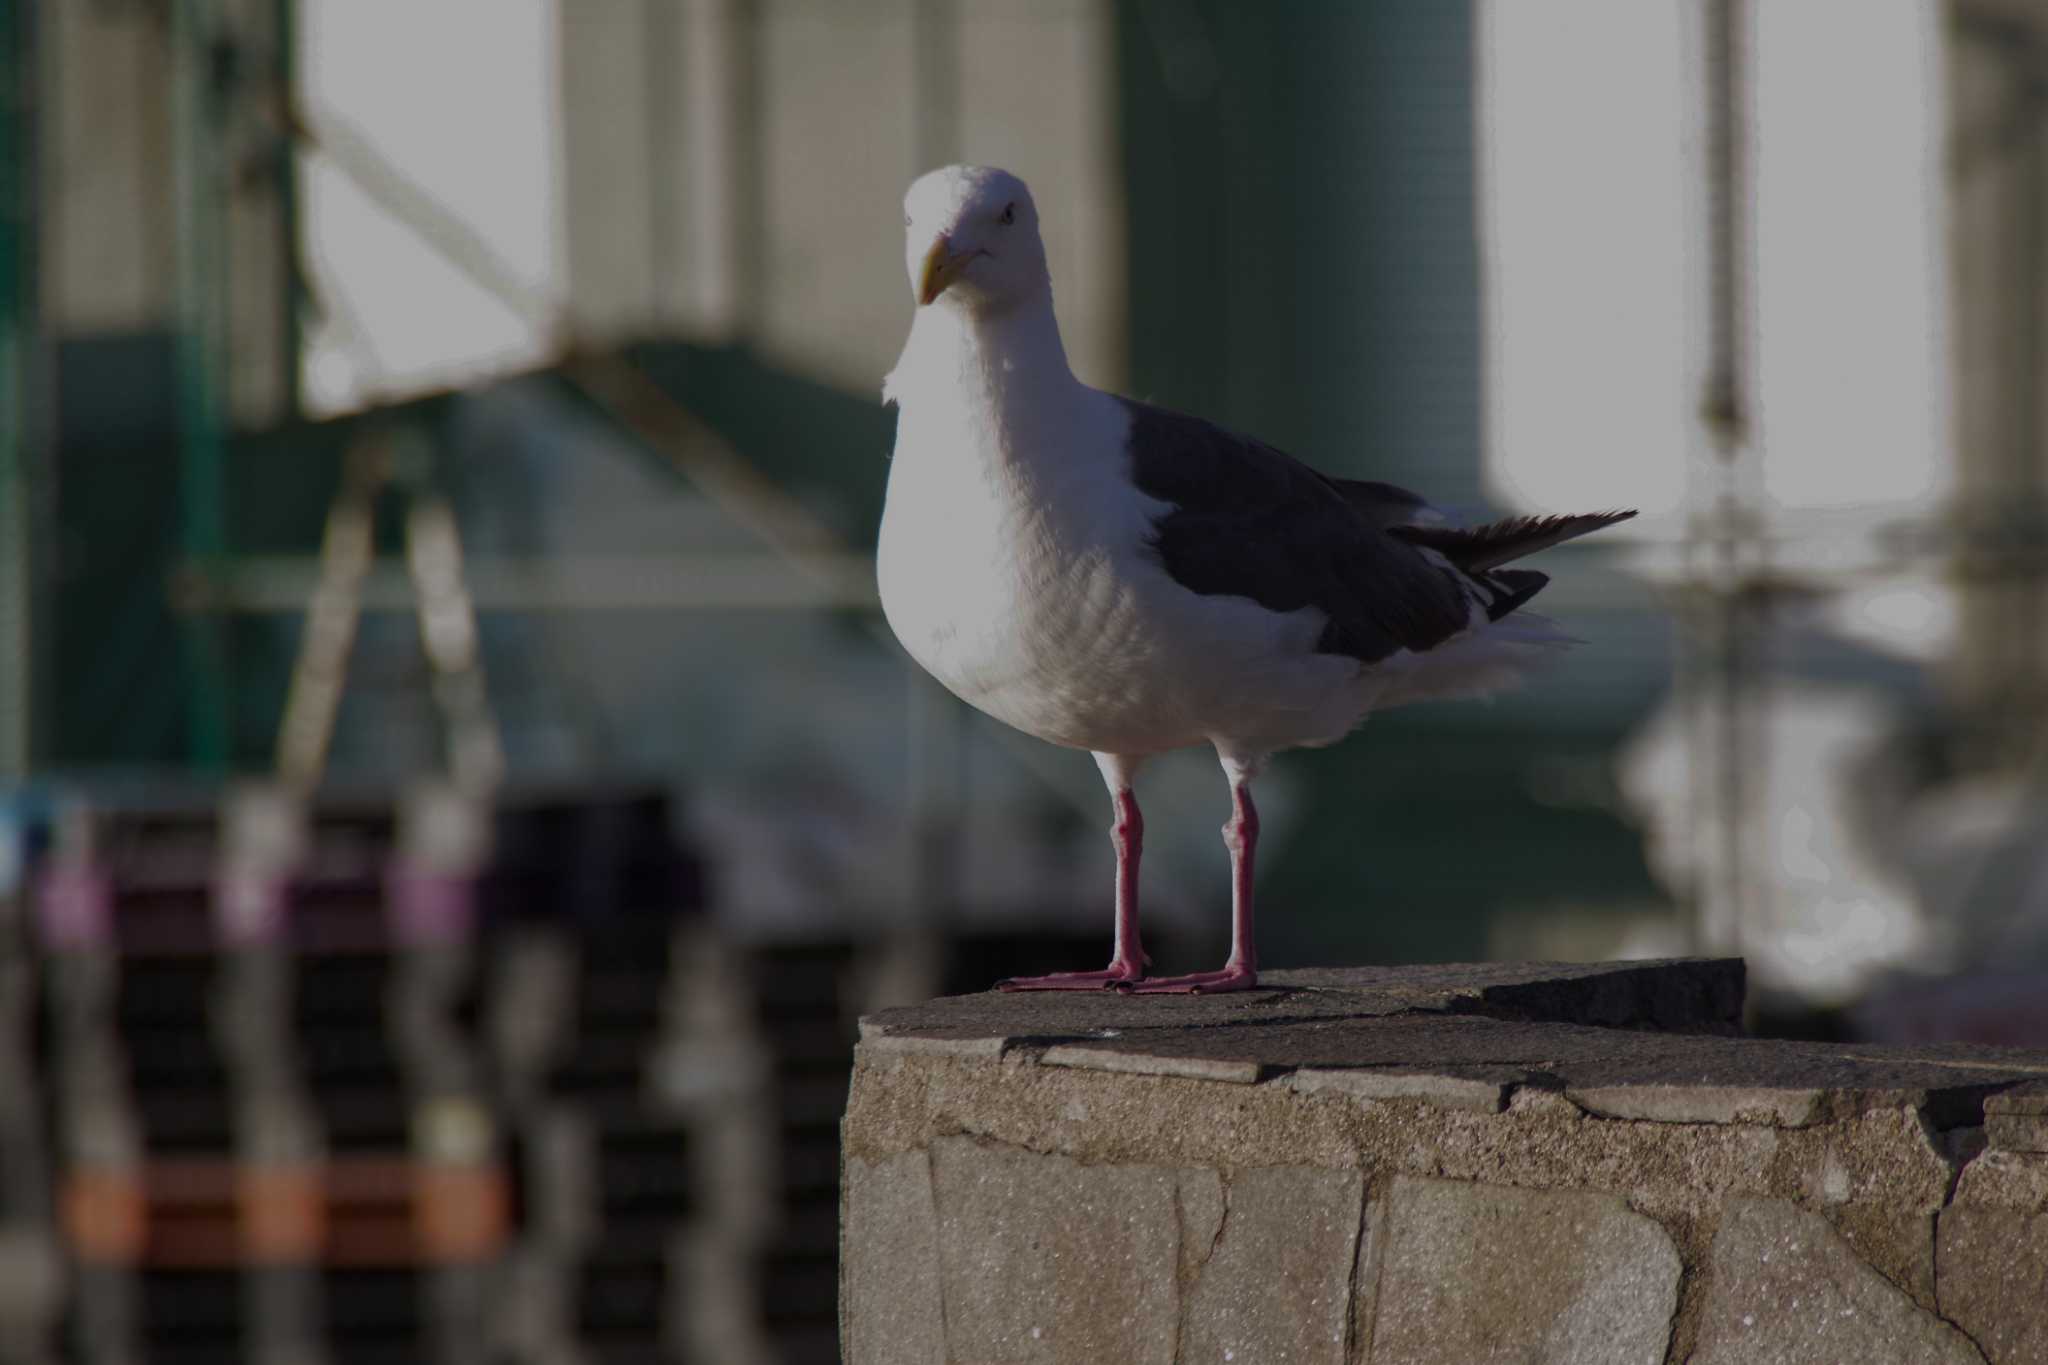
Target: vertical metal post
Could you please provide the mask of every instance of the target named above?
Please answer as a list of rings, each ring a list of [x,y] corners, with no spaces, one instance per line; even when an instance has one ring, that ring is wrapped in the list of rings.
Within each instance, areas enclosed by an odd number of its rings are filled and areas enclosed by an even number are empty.
[[[669,135],[662,121],[679,115],[687,179],[662,230],[688,234],[687,277],[678,293],[661,298],[681,302],[690,326],[703,338],[727,342],[752,330],[761,316],[762,190],[760,170],[760,35],[755,0],[685,0],[679,46],[683,64],[679,103],[664,95],[652,115],[656,137]]]
[[[27,257],[31,240],[28,130],[31,48],[27,40],[27,0],[0,0],[0,780],[25,774],[31,758],[33,689],[32,669],[33,553],[27,376],[33,331]]]
[[[222,154],[223,112],[215,71],[217,25],[213,0],[173,0],[171,24],[177,280],[177,375],[180,434],[181,549],[188,568],[206,576],[216,569],[226,549],[224,466],[225,424],[222,387],[225,332],[225,178]],[[225,771],[228,749],[229,697],[224,616],[201,609],[185,613],[188,757],[196,768],[215,774]]]
[[[726,221],[732,236],[732,267],[737,283],[731,303],[734,335],[743,340],[756,339],[768,310],[767,264],[771,224],[767,221],[763,131],[767,97],[761,0],[723,0],[734,86],[729,89],[731,127],[725,140],[731,209]]]
[[[306,294],[301,253],[296,142],[289,134],[279,133],[273,150],[282,279],[281,295],[285,417],[297,418],[303,410],[303,310]],[[288,112],[297,105],[296,0],[273,0],[272,38],[275,87],[271,95]]]
[[[1747,227],[1743,60],[1748,14],[1744,0],[1709,0],[1704,10],[1706,289],[1706,376],[1699,417],[1708,457],[1695,462],[1686,552],[1695,599],[1683,664],[1692,698],[1693,809],[1695,829],[1717,835],[1710,844],[1701,836],[1693,898],[1696,942],[1703,951],[1741,952],[1746,924],[1758,913],[1749,828],[1765,755],[1754,729],[1756,693],[1748,585],[1760,552],[1750,480],[1753,476],[1752,427],[1746,392],[1749,261]]]

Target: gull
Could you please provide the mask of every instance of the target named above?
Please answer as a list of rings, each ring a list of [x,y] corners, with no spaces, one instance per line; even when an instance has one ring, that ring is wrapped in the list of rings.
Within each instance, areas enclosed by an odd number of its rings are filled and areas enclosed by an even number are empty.
[[[1002,989],[1208,993],[1256,987],[1252,873],[1260,824],[1250,785],[1272,753],[1339,741],[1375,710],[1427,699],[1483,694],[1513,682],[1540,656],[1570,642],[1551,622],[1520,611],[1548,578],[1508,562],[1634,515],[1620,511],[1453,526],[1419,496],[1388,484],[1328,477],[1266,444],[1177,412],[1091,388],[1073,374],[1061,343],[1036,205],[1023,180],[996,167],[949,166],[919,177],[905,194],[906,260],[916,306],[907,342],[882,391],[899,416],[877,551],[878,591],[888,624],[914,660],[963,701],[1030,736],[1091,753],[1111,794],[1116,861],[1113,956],[1107,969],[1003,980]],[[1232,866],[1232,949],[1220,971],[1148,978],[1137,909],[1143,822],[1132,783],[1148,756],[1202,743],[1213,747],[1229,785],[1232,811],[1222,831]]]

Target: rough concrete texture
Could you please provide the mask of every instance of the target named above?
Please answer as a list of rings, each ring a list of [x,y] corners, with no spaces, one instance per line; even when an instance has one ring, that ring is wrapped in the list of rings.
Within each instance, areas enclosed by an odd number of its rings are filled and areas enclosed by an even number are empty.
[[[2001,1208],[1957,1203],[1940,1213],[1936,1253],[1939,1311],[1968,1335],[1992,1365],[2035,1365],[2048,1360],[2048,1210],[2032,1214]]]
[[[987,994],[942,1000],[866,1019],[847,1113],[842,1328],[849,1362],[1140,1360],[1372,1361],[1862,1359],[1859,1319],[1926,1347],[1925,1360],[1983,1360],[1970,1338],[2038,1356],[2022,1278],[2006,1282],[1974,1268],[2005,1235],[2036,1238],[2048,1209],[2048,1155],[1986,1142],[1989,1119],[2033,1117],[2033,1088],[2048,1079],[2048,1053],[1951,1047],[1847,1048],[1731,1037],[1740,972],[1728,964],[1679,962],[1565,969],[1513,967],[1276,974],[1274,989],[1215,998]],[[1831,1303],[1839,1321],[1801,1322],[1791,1300]]]
[[[1665,1357],[1682,1274],[1674,1242],[1656,1222],[1630,1211],[1617,1195],[1577,1191],[1529,1191],[1480,1184],[1396,1177],[1391,1185],[1369,1360],[1375,1365],[1424,1365],[1449,1359],[1486,1365],[1656,1365]]]
[[[1225,1213],[1187,1300],[1186,1324],[1177,1360],[1279,1361],[1347,1365],[1353,1272],[1361,1225],[1363,1186],[1360,1172],[1265,1166],[1236,1173],[1226,1188]]]
[[[1712,1277],[1693,1365],[1801,1365],[1816,1361],[1896,1362],[1900,1365],[1980,1365],[1981,1357],[1963,1334],[1917,1306],[1908,1296],[1861,1261],[1825,1218],[1782,1199],[1737,1199],[1725,1208],[1712,1251]]]
[[[928,1152],[913,1148],[872,1164],[848,1161],[842,1193],[844,1226],[862,1229],[862,1237],[846,1241],[841,1256],[841,1301],[886,1306],[888,1310],[864,1313],[845,1320],[852,1331],[842,1343],[848,1360],[901,1362],[905,1365],[945,1365],[947,1357],[944,1305],[939,1268],[939,1237]]]
[[[1985,1102],[1987,1139],[1990,1146],[2018,1152],[2048,1153],[2048,1082],[2020,1086],[1991,1096]]]
[[[1181,1234],[1176,1171],[1149,1165],[1093,1166],[952,1137],[935,1141],[931,1151],[932,1190],[939,1219],[940,1274],[951,1359],[975,1360],[1172,1362],[1178,1312],[1177,1295],[1160,1291],[1178,1280]]]

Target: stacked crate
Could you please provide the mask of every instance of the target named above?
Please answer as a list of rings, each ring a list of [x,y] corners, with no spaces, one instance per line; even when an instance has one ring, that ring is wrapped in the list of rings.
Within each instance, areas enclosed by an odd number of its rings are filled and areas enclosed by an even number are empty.
[[[29,845],[21,819],[0,820],[0,1084],[13,1102],[0,1106],[0,1362],[254,1362],[264,1365],[707,1362],[725,1365],[822,1365],[835,1360],[839,1134],[857,1015],[905,994],[981,989],[998,976],[1072,964],[1103,951],[1098,939],[1015,935],[877,945],[845,941],[739,948],[713,929],[698,865],[678,851],[664,794],[636,790],[529,796],[484,813],[447,789],[423,788],[404,802],[330,800],[304,812],[275,792],[251,787],[220,803],[60,812]]]
[[[663,1006],[673,938],[703,897],[696,866],[675,857],[666,800],[649,794],[596,803],[584,800],[533,803],[500,816],[498,859],[483,891],[494,920],[501,1005],[514,1013],[494,1022],[500,1093],[520,1132],[529,1216],[517,1273],[535,1299],[533,1333],[565,1353],[573,1340],[582,1360],[600,1363],[679,1359],[680,1307],[670,1241],[695,1212],[688,1125],[664,1110],[649,1078],[663,1041]]]
[[[693,864],[676,853],[661,796],[576,793],[479,817],[449,792],[427,789],[396,811],[374,803],[323,806],[308,818],[274,792],[249,789],[215,810],[188,805],[69,813],[55,821],[30,877],[23,820],[0,821],[0,1078],[16,1101],[0,1117],[0,1360],[253,1361],[312,1365],[685,1359],[673,1243],[692,1228],[699,1179],[688,1116],[666,1111],[646,1078],[669,1040],[669,945],[702,898]]]

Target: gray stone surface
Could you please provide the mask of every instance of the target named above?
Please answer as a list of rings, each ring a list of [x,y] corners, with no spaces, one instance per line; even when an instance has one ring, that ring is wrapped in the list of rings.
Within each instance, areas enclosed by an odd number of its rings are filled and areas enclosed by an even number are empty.
[[[1288,1362],[1292,1365],[1347,1365],[1352,1273],[1361,1221],[1363,1183],[1359,1172],[1271,1166],[1237,1172],[1227,1187],[1227,1209],[1213,1247],[1188,1297],[1178,1360],[1197,1361]]]
[[[2048,1360],[2048,1212],[2035,1214],[1971,1205],[1957,1205],[1940,1214],[1936,1253],[1939,1308],[1942,1314],[1966,1332],[1992,1365],[2035,1365]]]
[[[2048,1212],[2048,1156],[1992,1149],[1968,1163],[1956,1185],[1953,1202],[1957,1204],[1975,1204],[2016,1209],[2023,1212]]]
[[[1987,1098],[1984,1108],[1987,1114],[2026,1115],[2048,1115],[2048,1079],[2024,1083],[2006,1088]]]
[[[946,1365],[945,1323],[938,1260],[939,1240],[930,1164],[925,1150],[911,1150],[872,1163],[853,1158],[843,1163],[842,1224],[861,1229],[862,1235],[843,1246],[841,1261],[841,1338],[848,1365]],[[848,1313],[854,1304],[889,1305],[889,1312]]]
[[[1504,1108],[1511,1090],[1524,1079],[1524,1072],[1504,1067],[1432,1068],[1304,1068],[1287,1075],[1285,1084],[1303,1094],[1336,1093],[1374,1100],[1421,1100],[1437,1107],[1465,1109],[1495,1114]]]
[[[843,1336],[850,1361],[1258,1360],[1437,1361],[1632,1359],[1680,1362],[1982,1359],[1955,1325],[1986,1336],[2001,1360],[2043,1356],[2027,1306],[2030,1248],[2048,1233],[2048,1154],[2026,1149],[2048,1098],[2048,1053],[1960,1047],[1840,1047],[1641,1027],[1658,1018],[1712,1019],[1714,963],[1577,968],[1550,987],[1533,967],[1282,974],[1275,990],[1209,999],[990,994],[941,1000],[865,1020],[842,1135],[846,1172]],[[1659,1010],[1644,996],[1660,980],[1696,1004]],[[1598,1027],[1573,1012],[1639,1025]]]
[[[1562,1089],[1595,1115],[1669,1122],[1807,1126],[1834,1109],[1940,1105],[1939,1127],[1977,1121],[1987,1097],[2048,1074],[2041,1053],[1932,1046],[1845,1049],[1825,1044],[1726,1037],[1721,998],[1741,977],[1724,961],[1684,961],[1561,968],[1548,964],[1325,970],[1272,973],[1273,989],[1215,997],[1148,997],[1099,992],[958,995],[879,1013],[863,1021],[863,1048],[980,1056],[1034,1049],[1053,1065],[1253,1083],[1294,1070],[1353,1071],[1464,1082]],[[1458,1092],[1467,1104],[1479,1097],[1469,1086],[1433,1087],[1419,1079],[1388,1085],[1424,1098]],[[1691,1032],[1616,1028],[1608,1020],[1690,1020]]]
[[[1511,1365],[1657,1365],[1664,1360],[1679,1289],[1681,1262],[1670,1237],[1653,1221],[1631,1211],[1619,1196],[1575,1191],[1539,1191],[1404,1177],[1396,1179],[1389,1194],[1370,1362],[1374,1365],[1433,1365],[1447,1361]]]
[[[1047,1048],[1039,1059],[1046,1065],[1079,1067],[1135,1074],[1170,1076],[1245,1084],[1255,1083],[1267,1075],[1267,1068],[1252,1060],[1211,1059],[1197,1055],[1182,1055],[1169,1052],[1135,1051],[1085,1044],[1062,1044]]]
[[[2036,1081],[2011,1087],[1989,1096],[1984,1103],[1986,1134],[1990,1146],[2016,1152],[2048,1153],[2048,1081]]]
[[[949,1360],[1029,1365],[1117,1361],[1137,1365],[1170,1365],[1174,1361],[1181,1226],[1176,1170],[1152,1165],[1083,1165],[1072,1160],[958,1138],[939,1138],[930,1145]],[[865,1359],[853,1356],[848,1365],[868,1365]]]
[[[2048,1115],[2034,1114],[1986,1115],[1986,1134],[1990,1146],[2013,1152],[2048,1154]]]
[[[1916,1305],[1910,1296],[1868,1266],[1824,1217],[1778,1199],[1735,1199],[1726,1206],[1713,1245],[1709,1288],[1692,1365],[1834,1365],[1835,1361],[1887,1365],[1982,1365],[1982,1357],[1962,1333]]]
[[[1826,1092],[1814,1087],[1780,1088],[1753,1086],[1686,1085],[1669,1083],[1572,1087],[1565,1093],[1585,1110],[1600,1117],[1673,1123],[1753,1123],[1784,1127],[1805,1127],[1822,1115]]]
[[[1504,1019],[1721,1033],[1738,1032],[1744,973],[1740,959],[1679,959],[1666,961],[1605,964],[1455,964],[1268,971],[1262,975],[1262,990],[1214,996],[1138,996],[1112,992],[1005,993],[994,991],[938,999],[879,1012],[863,1020],[863,1039],[901,1035],[1079,1042],[1134,1028],[1201,1029],[1315,1019],[1376,1017],[1413,1012],[1484,1014]]]

